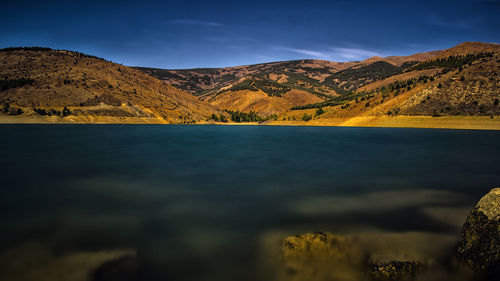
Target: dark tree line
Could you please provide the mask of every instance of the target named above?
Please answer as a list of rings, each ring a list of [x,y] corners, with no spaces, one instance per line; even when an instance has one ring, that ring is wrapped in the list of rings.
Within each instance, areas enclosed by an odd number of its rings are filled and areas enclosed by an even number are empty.
[[[50,51],[54,49],[43,47],[6,47],[8,48],[4,48],[0,49],[0,52],[4,52],[19,51]]]
[[[24,113],[24,110],[20,108],[17,108],[17,109],[10,106],[10,104],[6,103],[4,103],[2,107],[2,108],[1,112],[5,114],[12,115],[20,115]]]
[[[483,52],[481,53],[473,54],[469,54],[461,56],[460,55],[456,56],[451,56],[444,58],[432,60],[425,61],[413,66],[406,69],[405,71],[423,70],[427,69],[438,68],[453,69],[457,69],[466,65],[471,65],[475,61],[484,58],[490,58],[494,56],[494,52]]]
[[[51,51],[65,51],[63,50],[56,50],[51,48],[43,47],[24,47],[18,46],[20,47],[9,47],[0,49],[0,52],[4,52],[23,51],[40,51],[44,52]],[[79,52],[71,51],[67,51],[80,57],[91,58],[109,62],[109,61],[99,57]]]
[[[240,110],[234,111],[227,110],[227,111],[230,115],[233,122],[262,122],[264,119],[258,115],[253,111],[251,111],[248,113],[238,111]]]
[[[377,91],[385,93],[385,92],[390,91],[396,91],[401,89],[405,89],[409,90],[415,85],[418,83],[426,83],[429,81],[434,81],[434,77],[432,76],[423,75],[416,78],[414,78],[402,81],[396,81],[386,86],[380,87],[382,88],[377,88]]]
[[[259,116],[256,112],[252,111],[248,113],[242,112],[238,110],[237,111],[225,110],[230,116],[230,120],[237,123],[244,122],[263,122],[272,119],[276,119],[278,115],[274,114],[264,117]],[[209,117],[209,120],[213,120],[219,122],[226,122],[228,121],[226,117],[222,114],[219,115],[213,114]]]
[[[352,80],[356,80],[364,78],[375,79],[381,79],[398,74],[402,72],[402,67],[398,67],[391,64],[383,61],[378,61],[380,62],[375,62],[366,66],[361,67],[357,68],[349,68],[338,72],[331,75],[330,77],[336,79],[340,79],[341,81]]]
[[[0,91],[4,91],[9,89],[14,88],[20,87],[24,85],[31,84],[35,82],[35,80],[29,78],[9,79],[6,77],[5,76],[3,80],[0,80]]]
[[[34,108],[33,111],[42,116],[59,116],[64,117],[70,115],[71,115],[72,112],[66,107],[64,107],[62,111],[61,111],[54,109],[50,109]]]
[[[213,114],[209,117],[209,120],[213,120],[217,122],[227,122],[227,117],[222,114],[219,115]]]
[[[246,80],[231,87],[230,90],[233,91],[245,90],[256,91],[260,90],[270,96],[276,96],[280,97],[287,92],[291,90],[290,88],[279,83],[273,81],[267,80]]]
[[[325,84],[335,89],[336,92],[340,94],[349,94],[351,90],[357,89],[368,82],[373,81],[380,80],[403,72],[403,70],[410,64],[405,64],[402,66],[395,66],[389,63],[383,61],[379,61],[359,68],[349,68],[333,74],[324,80]],[[345,83],[341,86],[335,81],[341,81]]]
[[[345,103],[351,101],[368,96],[372,94],[372,92],[361,92],[359,93],[351,93],[346,95],[342,95],[334,97],[331,99],[323,102],[311,104],[309,104],[302,106],[296,106],[291,108],[291,110],[299,110],[317,108],[340,105]]]

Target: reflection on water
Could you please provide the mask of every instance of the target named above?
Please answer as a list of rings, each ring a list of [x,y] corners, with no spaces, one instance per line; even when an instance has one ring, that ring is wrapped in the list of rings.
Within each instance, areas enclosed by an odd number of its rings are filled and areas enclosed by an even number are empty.
[[[281,237],[320,230],[347,234],[394,233],[417,232],[453,236],[457,234],[468,210],[492,187],[500,184],[500,169],[497,164],[500,132],[451,130],[240,126],[103,126],[15,125],[0,127],[0,167],[2,171],[2,187],[0,194],[2,229],[0,236],[0,274],[12,280],[29,280],[33,275],[60,276],[61,280],[85,280],[91,273],[95,280],[268,280],[272,275],[266,269],[263,247],[276,232]],[[79,271],[69,278],[67,273],[73,270]],[[104,263],[105,270],[95,268]]]

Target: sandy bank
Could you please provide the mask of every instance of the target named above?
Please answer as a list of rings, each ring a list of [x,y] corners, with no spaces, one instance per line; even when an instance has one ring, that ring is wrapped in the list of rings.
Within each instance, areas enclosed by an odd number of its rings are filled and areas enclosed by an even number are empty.
[[[500,118],[481,117],[475,116],[448,116],[442,117],[420,116],[398,116],[394,117],[384,116],[359,116],[350,118],[319,118],[311,120],[307,122],[301,120],[291,121],[280,120],[270,121],[260,124],[261,125],[296,126],[329,126],[352,127],[373,127],[428,128],[455,129],[498,130],[500,130]],[[91,116],[68,116],[63,118],[55,116],[0,116],[0,124],[173,124],[167,120],[159,118],[143,117],[125,117]],[[197,125],[260,125],[254,122],[242,123],[230,123],[200,121]]]
[[[160,118],[142,117],[122,117],[100,116],[68,116],[63,118],[56,116],[0,116],[0,124],[169,124],[166,120]]]
[[[431,128],[454,129],[467,129],[490,130],[500,130],[500,118],[496,117],[492,119],[489,117],[465,116],[450,116],[442,117],[420,116],[398,116],[394,117],[382,116],[361,116],[350,118],[318,118],[307,122],[303,121],[273,121],[266,124],[269,125],[285,125],[308,126],[331,126],[354,127],[390,127],[413,128]]]

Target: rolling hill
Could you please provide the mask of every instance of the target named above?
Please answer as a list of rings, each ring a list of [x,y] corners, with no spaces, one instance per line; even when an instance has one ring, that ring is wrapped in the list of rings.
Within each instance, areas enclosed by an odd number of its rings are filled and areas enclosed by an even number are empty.
[[[417,54],[410,56],[398,57],[394,56],[385,58],[375,57],[359,62],[334,62],[319,60],[303,60],[279,62],[215,69],[203,69],[171,70],[136,67],[136,69],[180,88],[220,108],[246,112],[253,111],[262,116],[281,113],[290,108],[325,101],[337,96],[348,93],[364,85],[402,72],[407,67],[438,55],[441,51]]]
[[[495,126],[499,126],[497,117],[500,113],[499,101],[500,97],[500,45],[473,42],[459,45],[449,49],[434,57],[408,67],[401,73],[390,76],[356,88],[352,93],[335,97],[328,101],[299,107],[284,113],[278,118],[282,121],[298,119],[305,115],[310,116],[314,123],[326,125],[365,126],[381,126],[385,124],[398,127],[397,120],[401,121],[401,127],[408,120],[412,122],[422,122],[411,126],[426,126],[426,122],[440,122],[444,120],[451,122],[475,122],[473,120],[483,120],[480,122],[495,122]],[[313,116],[320,107],[324,113],[319,116]]]
[[[8,48],[0,50],[0,103],[3,115],[14,116],[19,120],[65,122],[78,122],[91,123],[95,122],[114,123],[194,123],[206,120],[209,115],[221,113],[216,108],[177,88],[134,69],[82,53],[34,47],[35,48]]]
[[[333,62],[318,60],[299,60],[215,69],[171,70],[124,66],[81,53],[40,48],[11,48],[0,50],[0,94],[3,116],[11,116],[50,119],[54,121],[132,123],[202,123],[263,122],[267,124],[292,125],[379,126],[403,127],[500,128],[499,118],[500,112],[500,45],[476,42],[467,42],[448,49],[406,56],[375,57],[359,62]]]
[[[418,118],[433,117],[422,122],[441,122],[436,117],[451,117],[455,121],[461,118],[487,118],[491,119],[500,114],[498,103],[500,96],[499,90],[500,45],[477,42],[467,42],[448,49],[416,54],[408,56],[373,57],[363,61],[340,63],[316,60],[305,60],[281,62],[217,69],[167,70],[143,68],[138,69],[183,89],[221,109],[246,112],[252,111],[262,116],[278,115],[267,124],[338,125],[371,125],[373,120],[379,121],[383,119],[402,120],[407,117]],[[395,126],[405,126],[403,121]]]

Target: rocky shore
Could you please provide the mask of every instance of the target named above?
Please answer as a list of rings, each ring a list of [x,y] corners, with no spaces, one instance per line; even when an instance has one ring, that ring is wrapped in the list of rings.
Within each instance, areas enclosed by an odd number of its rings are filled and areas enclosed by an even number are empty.
[[[313,280],[317,281],[328,280],[348,281],[353,280],[391,281],[400,280],[478,280],[487,281],[500,280],[500,188],[495,188],[482,198],[468,216],[462,228],[460,237],[450,241],[439,236],[433,236],[429,234],[418,234],[419,240],[406,234],[400,236],[380,235],[375,243],[374,238],[364,235],[337,235],[319,232],[309,234],[293,236],[283,239],[282,246],[283,270],[280,279],[297,281]],[[414,248],[425,247],[426,241],[431,241],[436,244],[442,245],[441,254],[421,254]]]
[[[457,258],[470,266],[479,276],[478,278],[490,280],[499,280],[500,276],[500,188],[495,188],[482,198],[474,209],[470,213],[463,227],[456,253]]]

